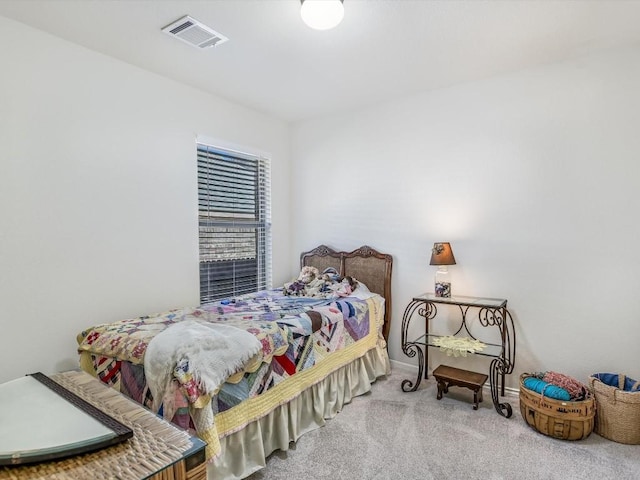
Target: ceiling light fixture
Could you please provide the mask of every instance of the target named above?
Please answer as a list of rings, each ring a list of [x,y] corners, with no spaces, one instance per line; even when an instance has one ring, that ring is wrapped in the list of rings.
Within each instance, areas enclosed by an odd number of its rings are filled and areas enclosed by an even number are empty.
[[[344,16],[344,8],[342,0],[301,0],[301,16],[304,22],[310,27],[319,30],[326,30],[336,27],[342,20]]]

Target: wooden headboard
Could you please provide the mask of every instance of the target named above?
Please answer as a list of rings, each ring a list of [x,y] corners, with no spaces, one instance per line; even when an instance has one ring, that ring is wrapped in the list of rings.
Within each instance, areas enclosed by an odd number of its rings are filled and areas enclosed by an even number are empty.
[[[343,276],[350,276],[364,283],[370,291],[381,295],[385,300],[385,311],[383,331],[384,339],[388,340],[391,318],[391,277],[393,260],[391,255],[381,253],[368,246],[363,246],[351,252],[336,251],[324,244],[310,251],[301,253],[300,262],[301,267],[308,266],[315,266],[320,272],[329,267],[333,267]]]

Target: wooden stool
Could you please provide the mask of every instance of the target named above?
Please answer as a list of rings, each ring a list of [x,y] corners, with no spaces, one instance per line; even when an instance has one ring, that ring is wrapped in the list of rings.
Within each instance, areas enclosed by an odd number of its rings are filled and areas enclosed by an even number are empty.
[[[433,371],[433,375],[436,379],[438,388],[437,399],[440,400],[444,393],[448,393],[448,387],[455,386],[464,387],[470,389],[474,392],[474,402],[473,409],[477,411],[479,402],[482,402],[482,388],[488,377],[487,375],[444,365],[440,365]]]

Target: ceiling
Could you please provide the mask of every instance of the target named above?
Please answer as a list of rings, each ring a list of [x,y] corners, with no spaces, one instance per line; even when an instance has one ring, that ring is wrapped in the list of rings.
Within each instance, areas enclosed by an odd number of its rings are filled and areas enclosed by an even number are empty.
[[[284,120],[293,121],[360,108],[423,91],[481,79],[498,74],[577,57],[591,52],[640,43],[640,1],[626,0],[344,0],[345,18],[336,29],[316,32],[302,23],[299,0],[0,0],[0,15],[16,20],[91,49]],[[161,28],[187,14],[231,39],[218,47],[200,50],[162,33]]]

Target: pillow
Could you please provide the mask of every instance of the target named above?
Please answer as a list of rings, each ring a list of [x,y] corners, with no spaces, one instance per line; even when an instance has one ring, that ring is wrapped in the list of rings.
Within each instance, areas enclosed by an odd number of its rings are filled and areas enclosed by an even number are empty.
[[[351,294],[350,296],[363,300],[376,296],[376,294],[370,291],[366,285],[360,281],[358,281],[358,285]]]

